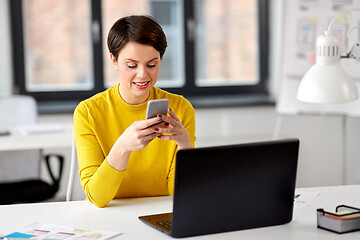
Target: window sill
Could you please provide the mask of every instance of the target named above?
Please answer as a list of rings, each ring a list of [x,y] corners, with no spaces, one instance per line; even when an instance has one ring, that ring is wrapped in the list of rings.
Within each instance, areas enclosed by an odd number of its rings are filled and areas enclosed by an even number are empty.
[[[73,100],[75,101],[38,101],[37,104],[39,114],[49,114],[68,113],[73,113],[76,107],[80,102],[81,101],[77,101]]]
[[[241,96],[237,95],[219,95],[215,96],[209,96],[189,97],[186,98],[190,101],[194,108],[212,108],[223,107],[246,106],[272,105],[274,105],[276,101],[267,95],[250,95],[246,96],[242,95]],[[42,101],[38,103],[38,110],[40,114],[46,114],[69,113],[73,113],[73,112],[80,101]]]
[[[209,108],[224,107],[245,106],[249,106],[270,105],[274,105],[276,101],[267,95],[263,94],[262,95],[225,95],[209,96],[189,97],[187,98],[192,104],[194,108]]]

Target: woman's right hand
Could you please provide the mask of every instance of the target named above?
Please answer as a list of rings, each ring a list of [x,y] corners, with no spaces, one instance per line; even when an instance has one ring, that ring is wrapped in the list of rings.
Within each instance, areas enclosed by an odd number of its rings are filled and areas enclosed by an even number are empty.
[[[140,150],[146,147],[150,142],[162,134],[155,131],[156,126],[162,122],[162,117],[156,117],[151,119],[136,121],[130,125],[117,140],[110,151],[108,157],[107,155],[107,160],[110,166],[120,171],[125,171],[131,152],[134,151]]]
[[[161,134],[155,131],[156,126],[162,122],[162,117],[156,117],[146,120],[136,121],[128,127],[118,139],[114,146],[118,145],[117,147],[123,148],[127,151],[135,151],[140,150],[146,147],[150,142]]]

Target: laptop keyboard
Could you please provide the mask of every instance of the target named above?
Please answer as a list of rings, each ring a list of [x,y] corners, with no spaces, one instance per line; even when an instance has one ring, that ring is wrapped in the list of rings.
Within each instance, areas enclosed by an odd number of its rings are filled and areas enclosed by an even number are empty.
[[[157,224],[169,230],[171,230],[172,221],[170,220],[166,221],[161,221],[157,222]]]

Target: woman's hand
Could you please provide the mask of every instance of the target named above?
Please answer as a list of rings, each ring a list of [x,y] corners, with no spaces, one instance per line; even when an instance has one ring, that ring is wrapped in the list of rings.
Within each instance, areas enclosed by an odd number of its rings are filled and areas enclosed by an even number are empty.
[[[157,132],[158,126],[163,121],[162,117],[157,117],[146,120],[136,121],[127,128],[123,133],[117,140],[110,151],[107,159],[109,165],[116,169],[121,171],[125,170],[130,156],[131,152],[143,149],[153,140],[162,134]]]
[[[127,151],[135,151],[140,150],[144,148],[153,140],[160,135],[155,129],[157,129],[156,126],[162,122],[162,117],[156,117],[146,120],[136,121],[128,127],[118,139],[116,144],[120,147]]]
[[[159,128],[155,128],[155,131],[162,134],[158,137],[164,140],[171,140],[176,142],[179,150],[182,149],[192,148],[191,142],[189,134],[180,121],[170,107],[167,109],[169,116],[163,116],[162,114],[162,120],[164,121]]]

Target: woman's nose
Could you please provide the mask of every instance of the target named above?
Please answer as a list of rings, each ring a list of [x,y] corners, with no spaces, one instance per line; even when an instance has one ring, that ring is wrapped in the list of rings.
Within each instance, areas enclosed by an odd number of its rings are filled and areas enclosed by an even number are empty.
[[[145,79],[147,76],[146,68],[142,67],[140,67],[138,68],[137,77],[140,79]]]

